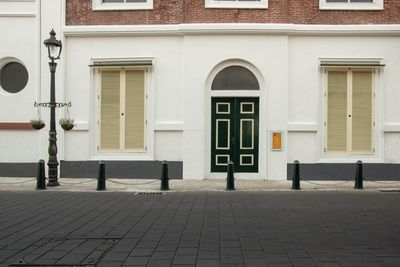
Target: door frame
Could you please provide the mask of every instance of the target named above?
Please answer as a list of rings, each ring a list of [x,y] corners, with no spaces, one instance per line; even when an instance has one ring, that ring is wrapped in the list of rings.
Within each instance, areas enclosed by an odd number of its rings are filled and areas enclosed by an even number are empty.
[[[243,180],[267,180],[267,150],[268,146],[267,133],[267,118],[266,114],[267,108],[267,99],[265,83],[263,76],[257,67],[245,60],[241,59],[230,59],[217,64],[210,72],[205,85],[205,102],[204,113],[205,117],[204,122],[204,173],[205,179],[226,179],[226,173],[221,173],[211,172],[211,125],[212,121],[211,116],[211,107],[212,97],[248,97],[259,98],[259,164],[257,173],[251,173],[245,172],[239,173],[235,173],[235,178]],[[212,83],[216,75],[222,70],[230,66],[242,66],[250,70],[256,77],[260,86],[260,90],[228,90],[212,91],[211,88]]]

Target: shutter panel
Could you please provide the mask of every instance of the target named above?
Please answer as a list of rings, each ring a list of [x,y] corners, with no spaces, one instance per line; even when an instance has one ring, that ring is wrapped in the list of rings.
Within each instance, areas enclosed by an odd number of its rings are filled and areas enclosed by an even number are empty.
[[[102,71],[101,76],[101,92],[100,131],[100,148],[103,149],[120,150],[120,71]]]
[[[328,108],[327,112],[328,116],[327,121],[327,152],[347,152],[347,72],[341,71],[328,71]]]
[[[125,149],[145,151],[145,128],[146,130],[145,121],[145,76],[143,70],[130,70],[126,72],[125,111]]]
[[[363,152],[372,153],[372,71],[353,71],[352,86],[353,95],[352,96],[353,103],[352,108],[352,152]]]

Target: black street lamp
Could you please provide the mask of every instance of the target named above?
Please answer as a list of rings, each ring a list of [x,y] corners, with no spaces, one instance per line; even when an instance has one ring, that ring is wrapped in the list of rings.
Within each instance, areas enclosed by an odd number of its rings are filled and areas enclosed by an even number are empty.
[[[50,103],[42,103],[42,106],[46,106],[50,107],[50,120],[49,143],[48,152],[49,156],[48,165],[48,175],[49,181],[47,186],[59,186],[58,177],[58,169],[59,163],[57,159],[57,137],[55,117],[55,108],[62,106],[55,102],[55,74],[57,65],[58,64],[54,61],[60,59],[60,55],[62,50],[62,43],[54,37],[57,35],[53,29],[50,33],[50,38],[45,40],[44,43],[48,50],[48,56],[50,60],[49,64],[51,76],[50,91]]]

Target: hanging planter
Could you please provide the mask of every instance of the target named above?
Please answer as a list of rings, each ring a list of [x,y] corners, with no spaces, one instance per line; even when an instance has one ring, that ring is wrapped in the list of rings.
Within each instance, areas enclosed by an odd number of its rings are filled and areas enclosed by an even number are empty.
[[[69,118],[61,118],[59,121],[59,123],[64,130],[68,131],[72,129],[73,129],[74,125],[74,120]]]
[[[32,126],[33,129],[38,130],[39,130],[45,127],[45,123],[41,118],[41,111],[39,106],[37,106],[37,113],[35,119],[31,120],[30,122]]]
[[[33,119],[35,120],[31,120],[30,122],[32,126],[33,129],[39,130],[45,127],[45,124],[43,120],[39,119]]]

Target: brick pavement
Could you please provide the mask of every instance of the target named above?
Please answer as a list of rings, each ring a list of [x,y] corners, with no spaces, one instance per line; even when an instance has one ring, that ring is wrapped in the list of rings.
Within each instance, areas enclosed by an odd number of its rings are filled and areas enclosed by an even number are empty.
[[[49,191],[17,192],[1,191],[0,198],[0,266],[199,266],[400,266],[400,211],[398,207],[400,194],[373,191],[236,192],[168,192],[164,195],[137,195],[132,192],[53,192]]]

